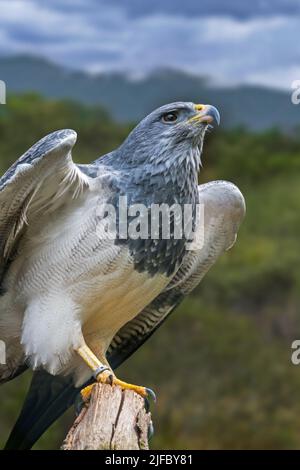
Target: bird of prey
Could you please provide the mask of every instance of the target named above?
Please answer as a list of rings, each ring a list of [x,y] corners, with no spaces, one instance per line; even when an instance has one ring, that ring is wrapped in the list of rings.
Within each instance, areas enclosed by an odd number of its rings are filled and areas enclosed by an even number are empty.
[[[144,343],[188,293],[192,291],[221,254],[233,245],[245,211],[244,197],[235,185],[223,180],[197,186],[203,142],[207,128],[220,120],[218,109],[209,105],[196,105],[190,102],[175,102],[156,109],[138,124],[119,148],[87,165],[75,165],[70,154],[77,138],[74,130],[60,130],[43,138],[18,159],[0,180],[0,339],[6,343],[6,364],[0,366],[0,383],[9,381],[30,367],[35,371],[27,398],[6,448],[30,448],[47,427],[71,405],[81,388],[85,399],[90,392],[90,383],[96,380],[133,390],[145,397],[151,393],[147,388],[126,383],[116,377],[113,371]],[[120,219],[120,198],[126,198],[129,215],[125,229],[138,218],[129,212],[133,205],[146,207],[147,219],[154,205],[189,206],[192,231],[179,237],[174,233],[178,219],[172,212],[169,237],[163,236],[160,217],[152,219],[159,227],[154,237],[149,227],[146,237],[121,236],[120,223],[114,232],[108,222],[108,212],[103,207],[114,207]],[[202,247],[191,245],[191,237],[196,237],[201,225]],[[197,221],[197,208],[200,204],[204,207],[202,224]]]

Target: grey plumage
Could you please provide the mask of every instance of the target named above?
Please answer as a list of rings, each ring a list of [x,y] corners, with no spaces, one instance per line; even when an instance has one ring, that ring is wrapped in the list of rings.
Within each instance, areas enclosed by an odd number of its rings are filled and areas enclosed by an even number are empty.
[[[164,106],[147,116],[132,132],[121,146],[115,151],[97,161],[99,173],[102,166],[111,168],[115,173],[111,180],[113,195],[109,201],[118,209],[118,197],[126,194],[129,205],[141,203],[150,209],[151,205],[165,203],[169,205],[178,204],[183,208],[184,204],[192,204],[194,216],[198,200],[197,177],[200,164],[200,157],[205,129],[204,125],[200,130],[192,124],[188,126],[180,123],[175,126],[166,126],[162,133],[161,115],[180,109],[183,113],[182,118],[184,122],[193,109],[193,104],[179,103]],[[184,235],[180,240],[174,238],[174,222],[171,226],[171,235],[169,240],[151,240],[149,232],[149,240],[125,240],[134,259],[136,269],[141,272],[148,271],[152,276],[159,272],[171,276],[176,270],[182,261],[185,251],[186,239]],[[117,243],[123,243],[118,238]]]
[[[60,414],[64,407],[58,396],[63,396],[67,405],[71,402],[75,390],[69,378],[73,375],[80,386],[91,377],[91,372],[74,356],[74,351],[84,338],[102,361],[108,361],[114,369],[134,352],[162,323],[183,298],[196,286],[221,253],[233,245],[245,209],[243,196],[235,186],[226,182],[216,182],[198,187],[198,175],[204,136],[209,120],[204,121],[205,114],[215,121],[219,119],[217,111],[209,106],[200,109],[192,103],[177,102],[160,108],[149,115],[137,126],[119,148],[88,165],[74,165],[71,156],[71,150],[76,140],[76,132],[69,130],[59,131],[49,135],[36,144],[17,161],[0,180],[0,268],[2,296],[0,300],[0,337],[7,341],[8,361],[5,367],[0,366],[0,382],[11,379],[29,365],[38,369],[28,404],[32,402],[32,394],[44,393],[45,397],[50,395],[51,379],[39,380],[39,374],[50,377],[43,369],[57,376],[53,381],[60,390],[66,385],[64,392],[57,392],[57,409]],[[114,240],[100,238],[98,230],[104,231],[106,217],[97,215],[97,209],[100,203],[112,204],[118,210],[119,196],[126,196],[128,204],[143,204],[148,212],[148,219],[153,204],[177,204],[181,207],[188,203],[192,208],[192,228],[196,229],[195,214],[197,204],[204,203],[205,210],[203,247],[199,250],[188,250],[189,236],[175,237],[175,218],[171,221],[170,239],[163,239],[160,233],[157,239],[122,239],[118,231]],[[44,418],[43,407],[36,411],[41,419],[25,445],[30,445],[57,415],[54,409]],[[26,404],[17,431],[24,421],[28,422],[28,408]],[[176,123],[164,119],[169,113],[176,113]],[[22,432],[29,432],[27,423]],[[17,445],[12,437],[10,445]]]

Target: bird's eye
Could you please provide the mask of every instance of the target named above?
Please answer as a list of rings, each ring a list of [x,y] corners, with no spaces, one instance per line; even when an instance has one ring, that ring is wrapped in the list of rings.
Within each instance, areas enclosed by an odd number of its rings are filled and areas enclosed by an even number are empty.
[[[168,123],[173,123],[177,121],[178,117],[178,113],[176,112],[171,112],[163,114],[162,119],[163,122]]]

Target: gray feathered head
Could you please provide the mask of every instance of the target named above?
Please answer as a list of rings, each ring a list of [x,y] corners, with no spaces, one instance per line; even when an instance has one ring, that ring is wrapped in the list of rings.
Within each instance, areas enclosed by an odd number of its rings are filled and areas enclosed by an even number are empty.
[[[220,122],[220,116],[218,111],[215,107],[208,105],[196,105],[190,102],[175,102],[161,107],[157,109],[143,119],[132,131],[119,149],[122,154],[123,164],[133,166],[148,163],[158,164],[166,158],[172,155],[175,161],[177,156],[182,157],[195,150],[201,153],[205,132],[208,126]]]

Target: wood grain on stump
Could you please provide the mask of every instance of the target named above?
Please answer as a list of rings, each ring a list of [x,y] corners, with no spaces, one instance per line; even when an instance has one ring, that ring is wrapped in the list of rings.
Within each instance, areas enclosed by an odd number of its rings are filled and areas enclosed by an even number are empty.
[[[71,428],[62,446],[62,450],[134,450],[149,449],[148,442],[148,430],[151,423],[151,415],[145,410],[145,406],[143,398],[134,392],[127,390],[122,390],[120,387],[97,383],[93,388],[92,394],[88,406],[84,407]]]

